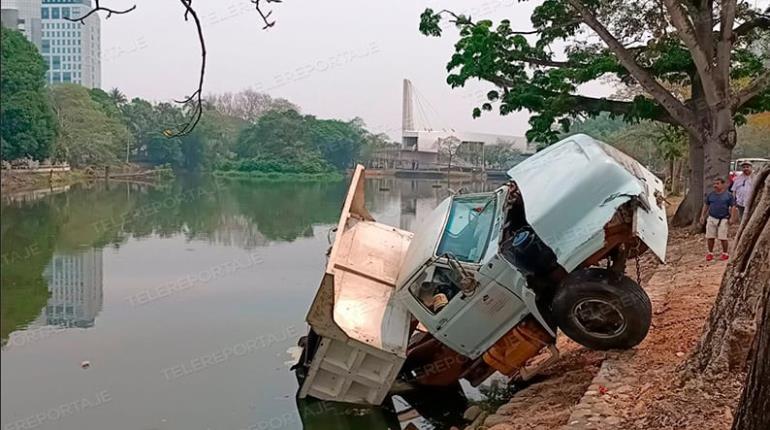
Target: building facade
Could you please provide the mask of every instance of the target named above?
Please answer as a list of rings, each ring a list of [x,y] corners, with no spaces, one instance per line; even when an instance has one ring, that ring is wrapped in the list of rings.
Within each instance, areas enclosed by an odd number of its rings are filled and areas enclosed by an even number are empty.
[[[15,29],[21,32],[35,45],[40,48],[42,39],[41,24],[41,0],[3,0],[0,4],[0,16],[3,26],[7,28]]]
[[[73,254],[55,254],[45,269],[43,275],[47,281],[50,297],[44,310],[45,324],[67,327],[76,327],[85,328],[93,326],[97,315],[102,310],[103,294],[103,266],[101,249],[91,249]]]
[[[91,8],[91,0],[43,0],[40,11],[42,36],[39,48],[48,66],[47,77],[49,84],[68,83],[75,83],[90,88],[99,88],[101,84],[101,70],[100,19],[98,14],[93,14],[86,18],[83,23],[70,21],[85,15]],[[16,0],[20,2],[25,0]]]

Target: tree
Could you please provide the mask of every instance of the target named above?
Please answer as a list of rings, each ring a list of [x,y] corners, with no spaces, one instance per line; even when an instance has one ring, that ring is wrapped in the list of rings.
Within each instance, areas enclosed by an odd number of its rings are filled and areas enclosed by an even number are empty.
[[[301,115],[297,111],[292,110],[284,112],[272,111],[266,113],[253,125],[244,130],[240,135],[236,149],[237,155],[243,158],[260,157],[275,157],[287,159],[297,159],[300,155],[309,150],[311,138],[308,122],[314,117]]]
[[[521,161],[521,153],[517,150],[507,145],[502,144],[488,145],[484,147],[484,164],[486,168],[507,169],[512,167],[520,161]]]
[[[770,428],[770,414],[767,409],[770,405],[770,362],[770,336],[766,335],[770,332],[770,288],[765,288],[765,294],[763,300],[763,308],[759,322],[759,326],[754,341],[750,358],[751,363],[743,393],[737,408],[733,425],[733,430],[760,430]]]
[[[449,136],[445,138],[438,138],[437,143],[438,152],[440,156],[447,160],[447,174],[451,173],[452,163],[453,159],[455,158],[462,143],[459,138],[453,136]]]
[[[77,167],[95,164],[109,164],[116,163],[126,144],[126,140],[130,138],[129,132],[119,119],[111,117],[101,109],[101,105],[92,99],[88,89],[74,84],[64,84],[53,86],[50,90],[51,96],[59,123],[60,131],[55,143],[53,153],[55,159],[64,160]]]
[[[677,168],[677,162],[683,157],[687,147],[688,138],[685,132],[679,127],[670,125],[656,126],[658,135],[655,141],[656,151],[660,157],[667,162],[668,166],[669,189],[673,194],[678,194],[678,189],[676,179],[678,177]]]
[[[252,89],[248,89],[235,93],[228,92],[220,94],[213,94],[206,97],[206,101],[216,110],[222,114],[238,118],[248,122],[255,122],[268,111],[275,111],[284,112],[289,110],[300,111],[298,107],[287,100],[282,98],[273,99],[270,95],[258,92]]]
[[[9,160],[26,157],[41,160],[49,157],[52,143],[56,133],[56,125],[52,109],[44,87],[46,67],[41,56],[33,46],[21,33],[3,27],[0,55],[0,91],[2,95],[0,102],[0,135],[2,139],[1,158]]]
[[[449,14],[460,31],[460,38],[447,67],[450,73],[446,81],[453,87],[462,86],[472,77],[487,81],[499,88],[487,94],[489,101],[474,109],[474,116],[493,109],[492,103],[498,103],[500,114],[526,109],[533,112],[527,137],[535,141],[552,142],[559,136],[553,125],[557,122],[565,132],[579,115],[594,116],[604,112],[631,122],[648,119],[682,127],[689,136],[690,190],[677,218],[679,222],[694,220],[705,190],[714,178],[727,176],[732,150],[736,143],[735,120],[741,120],[744,114],[766,110],[770,107],[770,72],[754,42],[770,29],[770,10],[761,13],[746,0],[710,1],[657,0],[644,2],[624,0],[546,0],[534,9],[531,19],[534,30],[514,30],[506,19],[496,27],[488,20],[473,22],[471,18],[445,11],[426,9],[421,18],[420,31],[427,35],[441,36],[441,17]],[[640,86],[646,91],[629,102],[579,95],[579,86],[607,75],[614,76],[619,82]],[[666,88],[666,84],[690,86],[692,96],[684,101]],[[748,82],[739,89],[733,84],[740,79]]]
[[[364,122],[359,117],[347,122],[339,120],[320,120],[316,119],[309,121],[309,126],[311,145],[327,160],[339,170],[351,167],[353,161],[357,159],[364,144],[366,132]]]
[[[239,134],[245,127],[245,123],[239,119],[221,113],[212,109],[205,109],[200,124],[190,134],[181,137],[181,167],[190,170],[206,170],[212,167],[219,161],[231,155]]]
[[[123,94],[119,88],[113,88],[109,91],[108,95],[114,104],[114,105],[119,107],[123,105],[128,102],[128,100],[124,93]]]

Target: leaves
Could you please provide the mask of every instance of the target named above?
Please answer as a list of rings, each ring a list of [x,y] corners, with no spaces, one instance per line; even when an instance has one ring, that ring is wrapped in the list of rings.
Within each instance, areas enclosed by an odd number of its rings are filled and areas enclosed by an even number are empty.
[[[123,153],[127,142],[130,137],[129,131],[118,117],[112,117],[104,110],[100,104],[92,99],[88,89],[74,84],[62,84],[51,87],[50,92],[59,121],[60,132],[56,140],[53,150],[54,159],[70,162],[73,166],[80,167],[97,164],[115,164],[119,159],[119,154]]]
[[[420,20],[419,31],[423,34],[427,36],[433,36],[438,37],[442,35],[442,31],[439,25],[441,20],[440,14],[435,13],[432,9],[428,8],[421,14]]]
[[[41,160],[49,157],[52,143],[56,133],[56,124],[52,109],[44,87],[45,83],[44,79],[46,68],[42,58],[35,48],[21,33],[2,27],[2,49],[0,49],[0,92],[3,96],[0,100],[0,136],[2,140],[1,157],[10,160],[27,157]]]

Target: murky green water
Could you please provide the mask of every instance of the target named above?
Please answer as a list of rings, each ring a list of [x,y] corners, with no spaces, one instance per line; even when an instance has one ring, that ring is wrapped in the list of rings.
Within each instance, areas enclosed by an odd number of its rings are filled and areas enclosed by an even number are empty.
[[[184,178],[162,187],[121,183],[83,185],[48,195],[5,197],[2,204],[2,350],[2,429],[114,430],[337,429],[398,429],[415,416],[398,397],[394,401],[395,414],[389,408],[369,410],[313,401],[299,402],[295,397],[297,383],[287,364],[293,359],[287,351],[306,330],[304,318],[323,271],[329,230],[337,221],[347,183],[264,183],[219,181],[203,178]],[[367,204],[377,220],[411,230],[446,194],[445,183],[431,180],[369,179],[367,186]],[[427,429],[429,419],[417,418],[417,425]],[[493,185],[464,184],[476,190]]]

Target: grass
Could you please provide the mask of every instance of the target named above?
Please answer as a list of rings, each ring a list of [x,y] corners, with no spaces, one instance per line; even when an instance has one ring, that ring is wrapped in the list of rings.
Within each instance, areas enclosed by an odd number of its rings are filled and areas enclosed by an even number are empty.
[[[247,172],[237,171],[225,171],[217,170],[213,172],[214,176],[227,178],[253,180],[258,181],[273,181],[277,182],[286,181],[313,182],[334,182],[344,179],[344,175],[338,172],[322,173],[305,173],[283,172],[271,172],[251,171]]]

